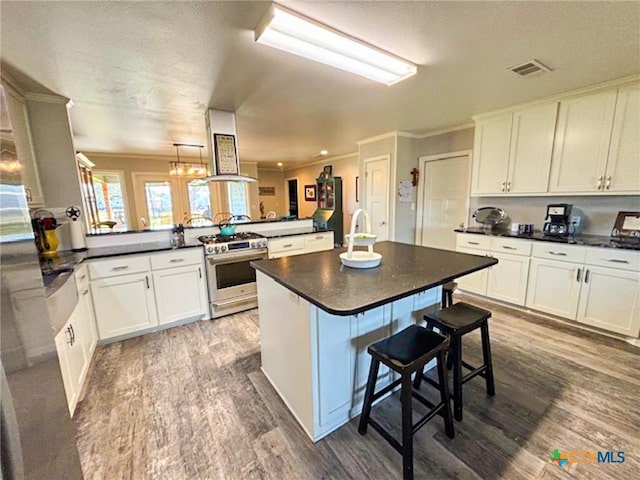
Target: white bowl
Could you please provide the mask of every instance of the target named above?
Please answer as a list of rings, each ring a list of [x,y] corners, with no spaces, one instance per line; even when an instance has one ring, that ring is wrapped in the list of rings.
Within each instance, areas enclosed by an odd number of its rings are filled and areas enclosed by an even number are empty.
[[[353,245],[358,246],[367,246],[372,245],[376,242],[377,236],[376,234],[368,233],[355,233],[353,240]],[[347,244],[349,243],[351,236],[350,234],[346,234],[345,237]]]
[[[370,268],[374,268],[380,265],[382,257],[382,255],[376,252],[360,251],[353,251],[350,259],[348,256],[348,252],[344,252],[339,255],[342,264],[350,268],[358,268],[363,269]]]

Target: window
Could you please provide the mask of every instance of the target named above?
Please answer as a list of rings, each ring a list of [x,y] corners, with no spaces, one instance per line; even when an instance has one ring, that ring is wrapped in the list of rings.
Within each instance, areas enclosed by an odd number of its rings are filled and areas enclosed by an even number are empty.
[[[232,182],[228,182],[227,187],[229,210],[233,215],[249,215],[249,211],[247,199],[248,199],[248,189],[246,183]]]
[[[149,216],[148,222],[150,227],[155,227],[165,225],[170,225],[174,224],[172,194],[172,186],[170,181],[144,181],[144,188],[148,214]]]
[[[187,186],[188,194],[189,210],[188,210],[191,217],[205,217],[210,218],[212,217],[211,204],[211,195],[208,184],[195,184],[189,183]]]
[[[112,221],[116,222],[116,229],[127,230],[127,217],[123,175],[121,172],[105,171],[95,170],[92,174],[93,187],[97,212],[97,218],[96,222]]]

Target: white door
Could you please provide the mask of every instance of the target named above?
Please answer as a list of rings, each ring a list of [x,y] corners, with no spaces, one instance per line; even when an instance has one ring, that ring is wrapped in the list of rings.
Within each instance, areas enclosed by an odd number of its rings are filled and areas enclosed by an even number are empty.
[[[638,337],[640,330],[640,275],[636,272],[600,267],[587,266],[584,277],[580,298],[577,320],[583,323],[633,337]]]
[[[421,175],[423,179],[418,194],[418,224],[416,232],[416,243],[423,246],[454,250],[456,245],[456,235],[454,231],[461,223],[465,223],[468,215],[469,181],[469,154],[430,160],[434,157],[421,157]]]
[[[365,185],[366,199],[365,208],[371,217],[372,233],[377,234],[377,241],[384,241],[390,239],[389,219],[390,160],[388,156],[378,159],[365,160]]]
[[[531,263],[527,292],[526,305],[529,308],[560,316],[565,318],[576,319],[581,284],[584,271],[583,265],[573,263],[534,258]]]
[[[133,173],[136,210],[139,216],[137,223],[140,228],[167,226],[182,222],[184,213],[182,207],[179,184],[176,178],[166,174],[139,174]]]
[[[605,186],[606,190],[623,192],[628,191],[640,191],[640,86],[634,86],[620,89],[618,96],[606,174]]]
[[[193,265],[178,268],[174,268],[153,272],[155,296],[157,304],[159,323],[164,324],[185,319],[205,315],[207,307],[206,294],[202,266],[198,265]]]
[[[561,102],[553,153],[549,188],[549,192],[588,192],[602,190],[615,109],[617,91],[612,91],[579,97]]]

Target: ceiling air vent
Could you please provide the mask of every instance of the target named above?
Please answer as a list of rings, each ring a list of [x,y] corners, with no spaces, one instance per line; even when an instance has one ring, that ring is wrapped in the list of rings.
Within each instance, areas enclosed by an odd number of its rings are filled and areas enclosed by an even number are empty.
[[[519,77],[525,78],[533,77],[552,70],[548,67],[547,67],[538,61],[534,59],[518,65],[509,68],[508,70],[512,72]]]

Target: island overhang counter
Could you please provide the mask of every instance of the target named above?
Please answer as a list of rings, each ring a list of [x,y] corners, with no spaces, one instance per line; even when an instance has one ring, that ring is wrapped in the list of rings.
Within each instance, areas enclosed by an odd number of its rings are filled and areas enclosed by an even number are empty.
[[[352,269],[342,265],[338,255],[346,249],[339,249],[271,260],[256,261],[251,264],[257,271],[257,280],[262,370],[307,434],[314,442],[319,440],[360,413],[370,360],[366,350],[371,343],[395,333],[414,323],[421,323],[425,312],[439,307],[442,285],[456,278],[495,265],[497,259],[393,242],[379,242],[374,249],[383,256],[381,265],[371,269]],[[380,368],[378,384],[380,388],[393,380],[388,369]]]

